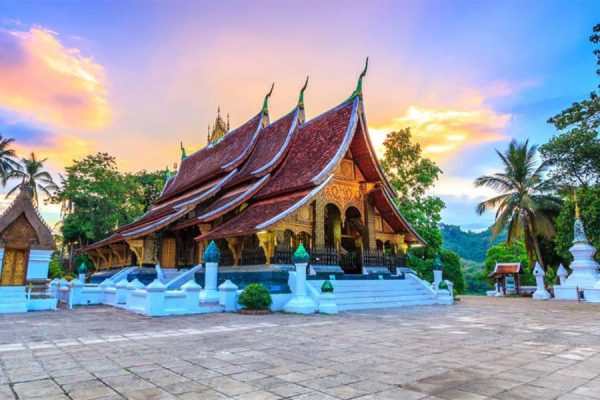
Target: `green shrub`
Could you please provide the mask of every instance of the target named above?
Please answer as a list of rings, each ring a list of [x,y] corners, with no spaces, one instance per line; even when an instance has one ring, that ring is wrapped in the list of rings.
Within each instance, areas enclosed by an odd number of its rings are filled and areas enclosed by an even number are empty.
[[[246,309],[251,310],[267,310],[272,303],[272,299],[270,294],[266,287],[261,284],[255,283],[249,285],[243,290],[238,299],[238,303]]]
[[[53,256],[50,261],[49,265],[48,276],[51,279],[59,278],[59,279],[63,277],[64,273],[63,267],[61,262],[59,258]]]

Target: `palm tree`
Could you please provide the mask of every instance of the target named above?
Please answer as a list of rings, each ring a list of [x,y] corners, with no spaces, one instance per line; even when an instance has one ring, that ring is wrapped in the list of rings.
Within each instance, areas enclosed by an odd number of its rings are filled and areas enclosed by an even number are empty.
[[[5,177],[19,166],[18,162],[14,160],[16,156],[14,149],[10,148],[15,139],[11,138],[4,138],[0,132],[0,178],[4,179]],[[5,183],[3,180],[3,186]]]
[[[507,227],[508,232],[507,243],[521,239],[524,241],[531,267],[536,259],[544,267],[538,240],[538,235],[548,238],[554,235],[554,226],[551,215],[558,210],[561,203],[561,199],[551,194],[551,185],[549,180],[545,180],[545,172],[549,166],[544,162],[539,163],[536,159],[537,146],[529,146],[528,141],[519,144],[513,139],[504,154],[497,150],[496,151],[502,162],[504,171],[490,176],[485,174],[474,181],[475,187],[490,187],[501,194],[478,204],[476,211],[480,215],[487,211],[496,209],[495,221],[492,228],[492,237],[494,238]]]
[[[47,158],[40,160],[36,159],[36,155],[32,152],[29,159],[25,158],[21,159],[21,164],[7,174],[2,180],[4,186],[9,179],[20,179],[21,183],[13,188],[8,192],[6,197],[8,197],[15,192],[22,186],[26,186],[36,206],[39,206],[38,192],[40,191],[48,196],[52,196],[52,191],[57,190],[58,186],[54,182],[51,175],[46,171],[44,169],[44,164],[47,160]]]

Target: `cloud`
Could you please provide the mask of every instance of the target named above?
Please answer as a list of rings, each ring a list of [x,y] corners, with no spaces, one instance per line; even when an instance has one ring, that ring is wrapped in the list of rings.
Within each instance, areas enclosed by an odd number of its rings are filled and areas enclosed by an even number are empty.
[[[65,47],[56,33],[41,27],[35,27],[27,31],[9,31],[0,29],[0,107],[33,118],[41,123],[71,128],[90,129],[99,129],[104,127],[111,121],[111,112],[106,97],[107,93],[104,68],[90,58],[83,56],[78,49]]]
[[[421,144],[424,156],[431,158],[439,162],[443,162],[463,149],[468,146],[499,141],[506,138],[503,131],[508,125],[512,118],[510,114],[501,114],[489,108],[484,107],[479,101],[479,106],[462,110],[450,108],[431,108],[413,105],[408,107],[404,115],[394,118],[391,123],[381,127],[369,128],[379,154],[383,153],[383,142],[389,132],[403,128],[410,127],[414,138]]]
[[[73,160],[80,159],[93,152],[93,147],[92,142],[86,139],[77,136],[69,135],[53,134],[47,136],[44,141],[36,144],[30,143],[22,143],[15,140],[14,147],[19,157],[29,157],[30,153],[34,152],[39,159],[48,158],[48,163],[55,167],[55,172],[57,172],[65,166],[73,164]]]

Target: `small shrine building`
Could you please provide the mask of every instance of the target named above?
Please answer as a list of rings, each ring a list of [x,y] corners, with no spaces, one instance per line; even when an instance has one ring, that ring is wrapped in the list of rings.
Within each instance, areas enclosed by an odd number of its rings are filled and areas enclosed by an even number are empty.
[[[27,185],[22,185],[16,198],[0,217],[0,286],[24,286],[30,283],[36,284],[41,283],[45,284],[48,277],[48,268],[51,255],[55,248],[55,244],[51,230],[41,217],[34,205]]]

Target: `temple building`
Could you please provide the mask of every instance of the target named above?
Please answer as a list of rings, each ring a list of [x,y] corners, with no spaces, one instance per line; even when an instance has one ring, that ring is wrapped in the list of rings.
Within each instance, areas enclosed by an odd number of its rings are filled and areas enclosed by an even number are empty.
[[[269,271],[290,264],[293,250],[301,243],[309,250],[313,267],[338,268],[346,274],[363,274],[371,267],[383,267],[393,272],[404,265],[405,255],[409,247],[427,245],[394,205],[396,193],[384,175],[369,137],[362,93],[362,81],[365,68],[354,91],[348,99],[312,119],[305,119],[304,86],[297,102],[287,114],[275,120],[271,119],[268,103],[272,89],[265,97],[262,108],[239,127],[229,130],[229,121],[223,121],[219,111],[213,128],[209,130],[207,146],[188,156],[183,149],[180,167],[177,173],[169,177],[161,194],[148,212],[132,223],[121,227],[110,237],[82,249],[93,261],[97,271],[117,269],[133,265],[152,267],[158,264],[163,270],[189,268],[202,263],[203,251],[210,241],[215,241],[223,254],[220,268],[231,267],[230,271],[253,269]]]
[[[19,193],[13,202],[0,216],[0,313],[11,312],[24,312],[29,310],[52,309],[56,308],[56,301],[49,299],[43,295],[26,296],[26,286],[39,288],[43,292],[48,281],[48,271],[51,255],[55,249],[55,243],[51,230],[38,213],[34,205],[27,185],[22,184]]]

